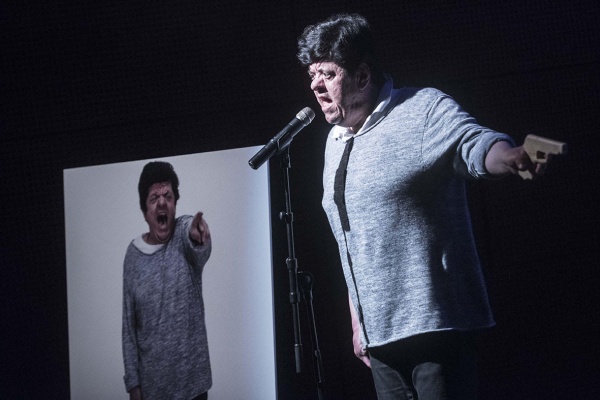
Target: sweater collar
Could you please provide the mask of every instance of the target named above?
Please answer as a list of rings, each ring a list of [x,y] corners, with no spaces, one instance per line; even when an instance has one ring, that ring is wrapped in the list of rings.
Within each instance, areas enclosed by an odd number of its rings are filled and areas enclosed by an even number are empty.
[[[154,245],[146,243],[143,238],[143,234],[134,239],[133,242],[134,245],[138,250],[147,255],[151,255],[155,253],[164,247],[164,244],[158,244]]]
[[[398,91],[397,89],[393,89],[393,80],[391,76],[384,74],[385,81],[383,86],[379,93],[376,103],[377,105],[371,114],[367,118],[365,122],[358,132],[354,132],[347,128],[336,125],[331,129],[331,137],[335,139],[341,139],[345,142],[354,137],[364,134],[380,121],[389,111],[390,107],[393,107],[392,98],[394,98]]]

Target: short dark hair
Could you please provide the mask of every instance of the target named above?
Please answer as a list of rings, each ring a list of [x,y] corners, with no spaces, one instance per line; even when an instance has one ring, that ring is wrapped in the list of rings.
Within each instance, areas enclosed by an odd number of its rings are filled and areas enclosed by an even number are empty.
[[[352,74],[356,72],[361,63],[366,62],[377,82],[382,80],[382,73],[375,53],[370,25],[364,17],[358,14],[336,14],[321,22],[306,27],[298,40],[298,50],[297,57],[301,64],[305,67],[316,62],[334,62]]]
[[[170,163],[161,161],[154,161],[146,164],[142,171],[138,185],[139,199],[141,209],[145,215],[147,210],[146,203],[149,191],[151,186],[157,183],[170,182],[175,198],[175,205],[179,197],[179,190],[178,192],[179,181],[173,167]]]

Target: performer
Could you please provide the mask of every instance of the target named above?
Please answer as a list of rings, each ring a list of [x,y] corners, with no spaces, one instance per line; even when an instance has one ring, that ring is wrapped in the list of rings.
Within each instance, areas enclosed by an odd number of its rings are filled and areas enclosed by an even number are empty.
[[[195,216],[186,215],[176,218],[176,205],[179,198],[178,178],[171,164],[164,162],[153,162],[146,164],[141,174],[138,187],[141,209],[150,230],[134,239],[128,247],[124,262],[123,287],[123,320],[122,333],[125,373],[124,382],[131,399],[207,399],[207,393],[212,383],[202,291],[202,272],[211,252],[211,236],[202,212],[198,212]]]
[[[481,126],[449,96],[433,88],[394,88],[391,77],[383,73],[374,54],[369,23],[362,16],[341,14],[306,28],[298,41],[298,58],[311,77],[311,87],[327,121],[333,126],[327,139],[323,177],[324,193],[322,203],[338,245],[349,296],[355,354],[371,369],[379,399],[473,399],[477,397],[474,333],[494,325],[473,236],[467,204],[465,179],[496,178],[527,170],[535,177],[543,173],[544,165],[533,163],[522,147],[517,147],[509,136]]]

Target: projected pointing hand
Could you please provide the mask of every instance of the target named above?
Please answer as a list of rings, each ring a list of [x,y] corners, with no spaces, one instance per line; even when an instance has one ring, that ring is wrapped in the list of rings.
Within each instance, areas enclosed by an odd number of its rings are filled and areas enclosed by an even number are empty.
[[[210,240],[210,233],[208,225],[203,217],[203,212],[198,212],[194,217],[192,222],[190,226],[190,238],[201,245],[204,245],[209,238]]]

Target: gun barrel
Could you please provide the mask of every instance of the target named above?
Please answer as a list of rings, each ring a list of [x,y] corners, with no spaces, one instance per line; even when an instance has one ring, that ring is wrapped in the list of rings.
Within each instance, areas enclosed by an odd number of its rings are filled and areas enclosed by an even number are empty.
[[[566,154],[567,150],[567,144],[562,142],[557,141],[543,137],[534,135],[528,135],[525,140],[524,146],[526,147],[534,148],[538,150],[553,154]]]
[[[526,138],[523,146],[525,150],[534,162],[543,163],[547,161],[547,155],[562,155],[567,153],[567,144],[565,143],[534,135],[528,135]]]

